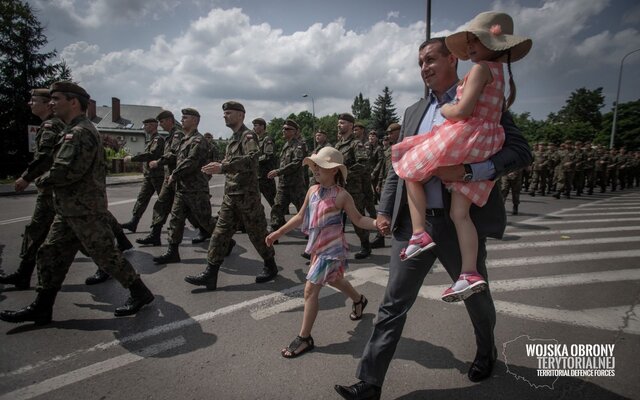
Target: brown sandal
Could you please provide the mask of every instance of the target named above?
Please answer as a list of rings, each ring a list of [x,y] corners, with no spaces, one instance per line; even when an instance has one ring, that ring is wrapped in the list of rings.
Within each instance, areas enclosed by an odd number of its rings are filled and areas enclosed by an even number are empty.
[[[352,312],[349,316],[351,320],[355,321],[361,319],[363,315],[363,312],[368,303],[368,299],[363,295],[361,295],[360,300],[357,302],[353,302],[352,308]],[[358,309],[359,306],[359,311]]]
[[[306,352],[312,350],[314,347],[314,343],[313,339],[310,334],[308,337],[302,337],[298,335],[291,343],[288,347],[281,350],[281,355],[285,358],[294,358],[305,353]],[[303,343],[307,345],[299,351],[298,350]]]

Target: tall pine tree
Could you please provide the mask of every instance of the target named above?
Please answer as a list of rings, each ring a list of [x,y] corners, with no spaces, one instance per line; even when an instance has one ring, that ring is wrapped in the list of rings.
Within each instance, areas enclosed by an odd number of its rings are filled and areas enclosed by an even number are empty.
[[[357,120],[369,120],[371,117],[371,107],[369,98],[364,98],[361,92],[359,95],[355,97],[352,107],[351,107],[353,115]]]
[[[393,103],[392,92],[386,85],[382,94],[378,96],[373,106],[372,121],[371,126],[377,131],[379,136],[383,135],[389,125],[392,123],[400,122],[397,116],[395,107]]]

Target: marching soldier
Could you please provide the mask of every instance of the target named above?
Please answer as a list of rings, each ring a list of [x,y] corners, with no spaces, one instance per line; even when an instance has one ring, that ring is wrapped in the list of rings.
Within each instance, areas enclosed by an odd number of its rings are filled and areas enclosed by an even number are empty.
[[[384,150],[380,145],[376,130],[369,131],[368,141],[370,161],[371,175],[371,184],[375,204],[379,197],[379,193],[376,189],[385,160]]]
[[[531,166],[532,176],[530,180],[529,195],[535,196],[536,192],[541,195],[545,196],[548,183],[547,182],[549,174],[549,163],[550,165],[549,155],[545,143],[538,143],[533,153],[534,159]]]
[[[572,147],[572,141],[565,141],[562,145],[559,154],[560,162],[556,168],[556,173],[557,181],[555,198],[558,200],[563,192],[567,199],[570,198],[570,194],[572,187],[573,178],[575,171],[576,157]]]
[[[501,191],[503,199],[505,203],[509,192],[511,192],[512,208],[512,215],[518,215],[519,209],[520,197],[520,193],[522,186],[523,173],[523,169],[515,171],[501,177]]]
[[[217,162],[221,161],[220,152],[218,147],[215,141],[213,135],[209,132],[207,132],[203,134],[203,138],[208,142],[209,148],[210,149],[208,159],[207,157],[208,162]]]
[[[616,149],[612,148],[609,152],[609,160],[607,168],[607,175],[609,182],[611,185],[611,190],[612,192],[616,191],[617,187],[618,179],[618,170],[620,162],[620,158]]]
[[[574,152],[576,160],[575,163],[575,171],[573,183],[576,192],[576,196],[581,196],[583,192],[585,183],[585,169],[588,162],[587,160],[588,156],[586,152],[584,151],[582,141],[575,141],[575,148]]]
[[[267,178],[268,173],[272,170],[276,168],[277,164],[276,146],[272,137],[266,133],[266,121],[262,118],[257,118],[252,121],[254,131],[258,137],[260,151],[258,173],[258,179],[260,191],[267,201],[272,208],[275,202],[276,190],[275,180]]]
[[[327,140],[327,133],[320,129],[316,131],[314,136],[315,140],[315,145],[314,149],[312,153],[313,155],[317,154],[319,150],[327,146],[332,147],[330,143]],[[309,185],[312,186],[317,183],[313,175],[312,171],[308,170],[309,180]]]
[[[590,142],[586,142],[583,147],[583,151],[585,155],[584,167],[585,181],[585,185],[587,190],[587,194],[592,196],[595,185],[595,176],[596,158],[596,154],[595,150]]]
[[[600,193],[605,193],[608,182],[608,178],[607,174],[608,170],[608,166],[611,161],[611,158],[608,151],[601,145],[598,145],[596,149],[596,156],[597,160],[595,166],[596,183],[600,188]]]
[[[367,159],[363,164],[364,168],[361,178],[362,187],[361,191],[363,195],[365,210],[372,218],[376,219],[375,199],[371,181],[371,175],[373,171],[373,167],[370,162],[370,159],[372,150],[367,137],[365,134],[365,126],[359,122],[355,122],[353,130],[353,136],[363,144],[364,149]]]

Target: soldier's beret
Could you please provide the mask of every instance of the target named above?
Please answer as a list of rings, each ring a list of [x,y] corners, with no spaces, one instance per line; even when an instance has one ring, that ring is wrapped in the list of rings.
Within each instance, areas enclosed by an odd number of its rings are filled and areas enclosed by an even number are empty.
[[[244,107],[241,103],[233,101],[226,101],[222,106],[223,111],[232,110],[240,111],[242,112],[246,112]]]
[[[318,134],[318,133],[326,135],[326,132],[324,130],[320,129],[319,129],[314,133]]]
[[[287,119],[286,121],[285,119],[284,125],[292,127],[296,129],[297,130],[299,130],[299,126],[295,121],[291,119]]]
[[[354,122],[354,127],[359,127],[363,129],[367,129],[366,128],[362,122],[356,122],[355,124]]]
[[[388,132],[392,132],[396,130],[400,130],[401,129],[401,125],[397,123],[393,123],[389,125],[386,131]]]
[[[257,118],[252,121],[252,124],[256,125],[257,124],[261,125],[265,127],[266,127],[266,121],[262,118]]]
[[[192,108],[185,108],[181,110],[182,115],[190,115],[198,117],[200,117],[200,116],[199,112],[196,109]]]
[[[85,89],[74,83],[69,81],[59,81],[52,84],[49,90],[50,94],[57,92],[71,93],[85,98],[90,100],[90,96]]]
[[[203,134],[203,137],[208,138],[213,138],[213,135],[209,132],[207,132]]]
[[[51,97],[49,89],[41,88],[37,88],[39,89],[32,89],[31,94],[31,96],[35,96],[42,97],[50,98]]]
[[[143,119],[143,123],[157,123],[157,120],[154,118],[148,118],[144,120]]]
[[[371,137],[371,135],[375,135],[377,138],[377,132],[376,130],[372,130],[368,133]]]
[[[163,110],[158,114],[156,118],[158,121],[163,119],[170,118],[174,119],[174,116],[172,112],[167,110]]]
[[[351,114],[347,113],[343,113],[338,116],[339,121],[340,120],[342,120],[347,121],[353,123],[355,122],[355,118]]]

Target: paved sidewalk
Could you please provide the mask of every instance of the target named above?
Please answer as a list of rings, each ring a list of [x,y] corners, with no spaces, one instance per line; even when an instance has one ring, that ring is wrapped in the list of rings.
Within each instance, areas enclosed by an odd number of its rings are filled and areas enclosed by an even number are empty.
[[[143,179],[143,174],[138,174],[130,175],[107,175],[106,182],[108,186],[141,182]],[[33,183],[24,191],[20,193],[15,193],[13,183],[9,184],[0,184],[0,196],[18,196],[26,194],[33,194],[38,191]]]

